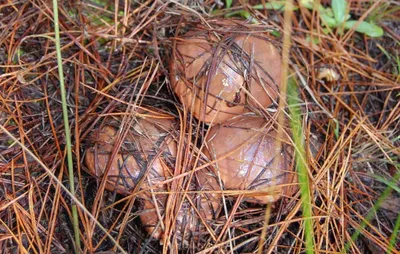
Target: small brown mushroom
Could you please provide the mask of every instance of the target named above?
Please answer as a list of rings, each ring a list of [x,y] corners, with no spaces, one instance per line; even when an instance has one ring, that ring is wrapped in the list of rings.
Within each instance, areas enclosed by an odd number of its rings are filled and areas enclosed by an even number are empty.
[[[199,26],[176,39],[176,46],[173,50],[173,54],[170,61],[170,78],[173,89],[184,106],[191,110],[192,114],[200,120],[209,123],[220,123],[249,111],[252,108],[269,107],[278,97],[281,80],[281,54],[268,37],[260,33],[254,34],[243,22],[214,20],[208,23],[216,29],[209,31],[205,27]]]
[[[188,241],[188,237],[201,232],[205,228],[201,221],[201,218],[207,223],[218,215],[221,209],[221,197],[219,193],[210,193],[210,191],[215,191],[220,189],[216,179],[208,169],[197,171],[194,175],[189,190],[197,193],[188,195],[188,197],[195,206],[196,210],[187,200],[184,201],[180,210],[175,219],[176,223],[175,229],[180,240]],[[148,233],[157,239],[161,238],[163,231],[159,224],[160,220],[158,213],[162,216],[164,216],[168,195],[166,194],[156,195],[157,207],[153,201],[153,198],[149,192],[146,192],[146,196],[142,196],[144,207],[143,211],[140,212],[140,218]],[[166,191],[166,188],[160,191]]]
[[[118,139],[121,134],[118,130],[121,124],[120,118],[106,119],[104,126],[93,133],[92,138],[95,145],[86,152],[85,162],[90,172],[96,176],[103,177],[107,169],[106,184],[106,189],[127,195],[132,193],[136,186],[141,181],[138,197],[141,201],[143,209],[139,213],[140,218],[147,232],[155,238],[161,239],[163,231],[160,221],[164,219],[165,208],[168,197],[168,185],[162,182],[173,177],[177,144],[174,138],[174,131],[177,131],[177,123],[173,120],[149,116],[137,118],[132,125],[118,148]],[[194,211],[198,210],[203,221],[207,222],[215,217],[220,209],[220,195],[216,193],[201,193],[205,190],[210,191],[219,189],[216,179],[205,169],[195,172],[189,190],[197,190],[195,194],[188,195],[195,207],[185,201],[176,218],[176,233],[179,238],[192,234],[203,226],[200,216]],[[115,153],[114,159],[110,162],[114,149],[118,149]]]
[[[130,194],[133,189],[149,168],[148,174],[154,179],[164,179],[165,171],[170,169],[165,165],[173,165],[176,152],[176,144],[171,133],[174,129],[175,121],[168,119],[150,117],[136,120],[132,125],[121,145],[115,155],[107,173],[107,179],[106,188],[111,191],[116,191],[121,194]],[[118,136],[123,135],[117,131],[121,124],[121,120],[109,118],[107,124],[93,133],[92,138],[95,146],[86,151],[85,162],[92,174],[99,176],[103,176],[113,151],[117,148],[115,143]]]
[[[269,130],[265,120],[259,117],[245,116],[230,121],[222,125],[216,125],[211,128],[207,140],[207,152],[211,160],[215,162],[216,171],[218,171],[226,189],[235,190],[249,190],[260,191],[260,193],[249,193],[245,195],[245,200],[249,202],[264,203],[264,204],[274,202],[283,196],[291,196],[297,189],[295,182],[297,178],[293,168],[294,163],[293,150],[285,137],[281,140],[281,146],[277,147],[276,141],[277,132],[273,130]]]

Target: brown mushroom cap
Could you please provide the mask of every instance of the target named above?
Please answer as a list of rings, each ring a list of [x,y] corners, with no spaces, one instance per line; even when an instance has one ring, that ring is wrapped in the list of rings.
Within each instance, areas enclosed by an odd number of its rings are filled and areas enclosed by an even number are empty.
[[[207,140],[207,151],[211,160],[215,161],[216,170],[218,171],[226,189],[243,190],[254,190],[265,191],[268,193],[253,193],[245,195],[245,200],[249,202],[262,203],[269,203],[274,202],[279,199],[282,195],[289,196],[293,194],[296,189],[295,182],[297,178],[295,172],[292,171],[294,163],[293,154],[293,149],[287,141],[283,138],[280,148],[276,146],[276,138],[277,132],[273,130],[268,131],[268,127],[265,127],[266,123],[264,119],[257,117],[246,116],[230,121],[223,125],[216,125],[211,128]]]
[[[159,224],[160,218],[157,212],[158,211],[163,220],[168,195],[164,193],[168,190],[168,185],[161,183],[173,175],[177,144],[173,137],[173,132],[177,130],[176,122],[171,119],[162,119],[149,116],[144,118],[137,118],[131,126],[113,160],[110,164],[107,175],[106,189],[123,194],[131,194],[141,179],[143,180],[138,196],[141,200],[143,210],[138,213],[147,232],[155,238],[161,238],[163,231]],[[114,149],[117,149],[117,137],[121,134],[117,131],[121,124],[120,119],[108,119],[103,127],[94,132],[92,136],[95,145],[86,151],[85,163],[91,173],[98,176],[103,177]],[[205,222],[211,220],[220,211],[220,195],[198,192],[189,196]],[[185,234],[196,232],[198,228],[203,226],[199,217],[195,210],[186,200],[177,217],[177,233],[180,238]],[[190,190],[219,190],[219,185],[206,169],[195,172]],[[157,192],[165,192],[158,195]]]
[[[164,180],[165,171],[170,169],[165,165],[170,165],[174,163],[174,157],[176,153],[176,143],[173,139],[171,133],[174,129],[175,121],[168,119],[150,117],[148,118],[138,118],[133,122],[131,127],[117,152],[114,157],[107,174],[107,181],[106,188],[111,191],[116,191],[121,194],[129,194],[135,187],[148,168],[148,174],[153,179],[157,179]],[[115,143],[117,138],[123,134],[117,131],[121,124],[121,120],[109,118],[107,124],[93,133],[92,138],[95,146],[86,151],[85,162],[91,173],[98,176],[102,176],[106,170],[107,164],[112,154],[113,150],[117,148]]]
[[[188,32],[180,38],[176,38],[176,46],[170,62],[170,77],[173,89],[185,107],[189,108],[194,116],[200,120],[209,123],[220,123],[249,111],[253,107],[268,107],[277,99],[281,80],[281,54],[266,36],[247,33],[251,31],[243,25],[225,21],[229,26],[224,30],[218,30],[219,39],[211,32],[200,29]]]

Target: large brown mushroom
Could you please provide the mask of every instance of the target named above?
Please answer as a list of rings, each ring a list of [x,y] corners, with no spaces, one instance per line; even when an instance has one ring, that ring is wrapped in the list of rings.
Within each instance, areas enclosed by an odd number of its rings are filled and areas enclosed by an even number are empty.
[[[227,21],[215,20],[208,23],[215,29],[210,30],[203,26],[197,26],[182,36],[175,39],[176,43],[170,62],[170,79],[173,88],[183,105],[189,109],[196,118],[207,123],[220,123],[256,108],[264,108],[268,107],[277,100],[281,78],[281,54],[268,37],[259,32],[254,34],[247,24],[237,21]]]
[[[249,202],[262,203],[269,203],[274,202],[283,196],[291,196],[297,190],[296,183],[297,178],[293,168],[294,163],[293,148],[284,136],[281,141],[281,145],[277,147],[277,132],[273,130],[269,127],[264,119],[259,117],[245,116],[230,121],[221,125],[215,125],[210,129],[207,140],[207,152],[213,162],[215,160],[215,167],[220,176],[225,188],[229,190],[251,190],[255,191],[247,194],[244,199]]]
[[[176,122],[170,118],[155,117],[142,111],[141,116],[136,118],[131,125],[125,137],[121,140],[123,133],[120,118],[107,118],[103,127],[96,130],[92,135],[93,146],[86,151],[85,163],[91,173],[97,176],[106,178],[106,189],[127,195],[136,190],[143,208],[139,213],[140,218],[147,232],[155,238],[161,238],[163,231],[162,225],[168,194],[169,187],[164,181],[171,178],[174,172],[177,143],[175,139],[178,126]],[[218,190],[219,186],[216,180],[206,168],[194,173],[190,186],[190,190],[197,190],[196,194],[188,195],[195,207],[186,201],[176,216],[176,233],[179,238],[192,234],[203,227],[202,220],[208,222],[216,216],[220,209],[220,194],[201,193],[205,190],[209,191]],[[112,162],[110,157],[115,154]],[[199,211],[201,218],[195,211]],[[140,183],[140,188],[136,187]]]

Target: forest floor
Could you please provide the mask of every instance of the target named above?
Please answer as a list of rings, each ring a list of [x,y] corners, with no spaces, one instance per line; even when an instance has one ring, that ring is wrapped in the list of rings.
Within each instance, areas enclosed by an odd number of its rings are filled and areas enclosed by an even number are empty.
[[[332,1],[321,0],[321,8],[303,1],[295,1],[293,10],[267,5],[268,1],[176,0],[157,0],[111,1],[99,0],[59,1],[58,11],[60,39],[56,41],[52,1],[38,0],[0,2],[0,253],[77,253],[80,244],[81,251],[87,253],[192,253],[304,253],[360,253],[400,253],[400,3],[392,1],[349,0],[345,8],[353,20],[361,22],[358,29],[325,23],[330,19],[340,19],[336,5],[345,1]],[[306,170],[307,188],[282,198],[271,206],[240,201],[243,193],[225,195],[224,209],[196,233],[177,243],[174,230],[170,230],[159,240],[148,235],[139,217],[143,204],[135,194],[127,195],[105,190],[105,180],[89,170],[84,158],[91,145],[91,133],[100,127],[106,116],[118,114],[132,114],[139,107],[153,108],[176,119],[181,125],[178,141],[182,158],[189,158],[192,153],[198,154],[208,127],[191,117],[172,91],[168,67],[176,38],[199,24],[207,25],[209,21],[235,18],[262,30],[271,37],[283,52],[288,49],[289,59],[282,59],[294,83],[289,82],[288,91],[297,96],[292,104],[281,96],[283,108],[271,109],[271,113],[287,112],[288,118],[295,118],[288,109],[293,105],[300,110],[301,140],[294,143],[301,158],[297,167]],[[168,184],[182,183],[201,163],[180,165],[180,172],[173,172]],[[176,218],[176,212],[188,197],[180,193],[165,218]],[[62,61],[64,80],[60,79],[58,59]],[[164,219],[165,226],[172,228],[171,220]],[[72,142],[67,142],[66,125]],[[61,56],[57,56],[57,42],[60,46]],[[72,182],[76,193],[70,193]],[[68,112],[67,124],[63,117]]]

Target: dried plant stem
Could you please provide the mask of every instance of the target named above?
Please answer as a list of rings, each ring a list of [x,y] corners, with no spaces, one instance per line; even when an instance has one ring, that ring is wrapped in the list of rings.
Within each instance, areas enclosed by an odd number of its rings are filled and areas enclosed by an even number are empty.
[[[73,168],[72,151],[70,132],[68,117],[67,105],[66,98],[66,92],[64,82],[64,78],[63,71],[61,50],[60,41],[59,21],[58,14],[58,5],[57,0],[53,0],[53,11],[54,21],[55,39],[57,59],[58,71],[59,75],[60,87],[62,106],[63,118],[65,131],[65,135],[67,154],[67,159],[69,179],[70,191],[72,195],[75,195],[74,176]],[[73,223],[74,234],[75,242],[75,251],[80,252],[81,248],[79,230],[79,223],[77,209],[75,202],[71,200],[71,207]]]

